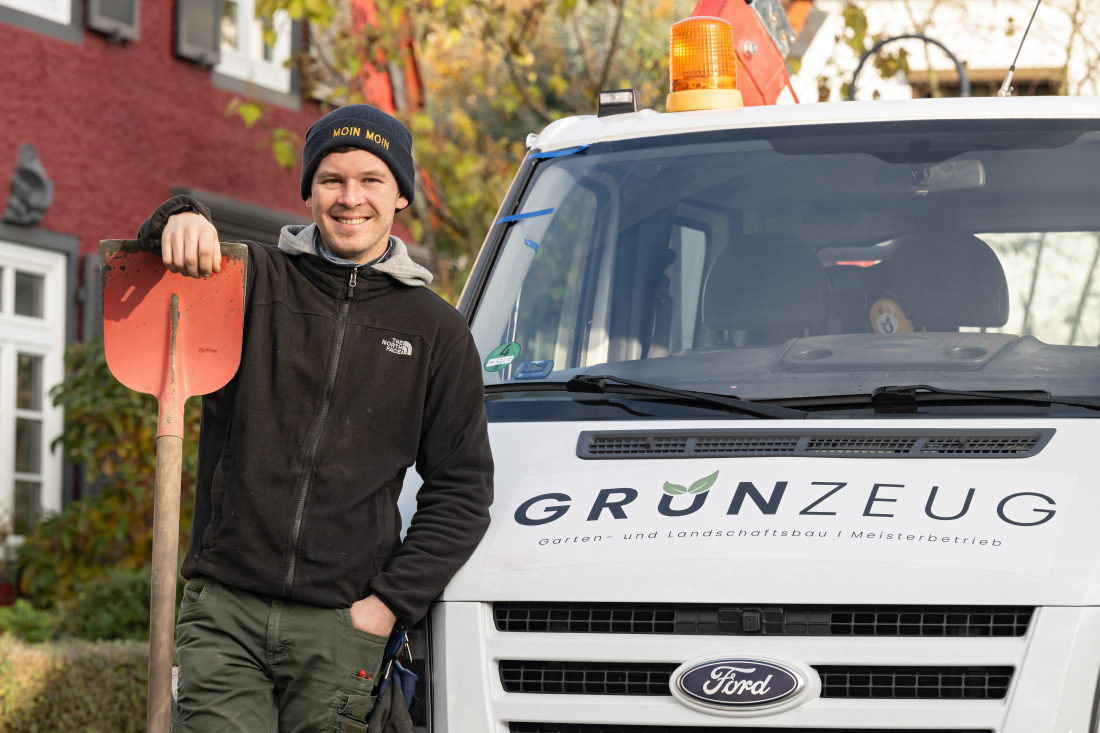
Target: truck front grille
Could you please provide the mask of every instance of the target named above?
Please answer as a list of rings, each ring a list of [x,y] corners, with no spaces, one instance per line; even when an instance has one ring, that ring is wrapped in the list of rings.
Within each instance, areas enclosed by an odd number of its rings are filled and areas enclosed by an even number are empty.
[[[588,662],[500,661],[499,672],[503,687],[508,692],[554,694],[615,695],[671,695],[669,684],[670,675],[680,665],[673,663],[610,663]]]
[[[934,637],[953,636],[976,637],[1025,636],[1034,608],[1011,606],[765,606],[722,606],[715,604],[671,604],[551,602],[497,602],[493,604],[496,629],[510,632],[743,635],[886,636]]]
[[[930,699],[1004,699],[1013,673],[1013,667],[933,667],[851,666],[814,666],[822,680],[821,698]]]
[[[1013,673],[1013,667],[814,666],[822,681],[821,698],[920,699],[1004,699]],[[616,695],[670,696],[669,680],[679,663],[635,663],[523,661],[502,660],[499,664],[499,676],[506,692],[541,694]]]
[[[646,725],[586,724],[545,723],[513,722],[509,724],[510,733],[728,733],[732,730],[742,733],[993,733],[987,729],[900,729],[804,728],[744,727],[713,727]]]

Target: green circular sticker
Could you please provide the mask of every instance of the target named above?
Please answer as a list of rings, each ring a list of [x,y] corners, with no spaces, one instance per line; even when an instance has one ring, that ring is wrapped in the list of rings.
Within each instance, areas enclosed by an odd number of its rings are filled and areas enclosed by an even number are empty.
[[[485,371],[493,372],[501,370],[510,365],[520,353],[521,349],[520,344],[513,342],[509,342],[498,347],[491,352],[486,358],[484,364]]]

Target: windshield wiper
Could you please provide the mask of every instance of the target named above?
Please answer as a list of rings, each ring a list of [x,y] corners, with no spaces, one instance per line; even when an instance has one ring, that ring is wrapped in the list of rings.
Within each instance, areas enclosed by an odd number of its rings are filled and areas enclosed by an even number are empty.
[[[898,386],[883,386],[876,388],[869,394],[865,393],[848,395],[826,395],[777,400],[775,401],[802,407],[817,407],[832,406],[839,408],[846,405],[865,404],[886,408],[915,408],[921,404],[927,404],[935,400],[918,400],[918,392],[969,398],[984,401],[1017,404],[1042,405],[1057,404],[1096,410],[1100,410],[1100,404],[1053,398],[1046,393],[991,392],[945,389],[921,384]]]
[[[815,416],[811,413],[795,409],[746,401],[736,397],[729,397],[701,392],[676,389],[655,384],[634,381],[611,375],[578,375],[566,382],[510,383],[485,386],[486,394],[527,391],[566,391],[578,393],[615,394],[631,394],[647,396],[674,397],[764,419],[793,419],[800,420]]]
[[[872,403],[885,404],[917,404],[916,393],[920,391],[938,394],[972,397],[1019,404],[1058,404],[1100,410],[1100,404],[1091,403],[1040,396],[1026,397],[1004,393],[946,389],[919,384],[904,386],[881,386],[872,391],[871,398]]]

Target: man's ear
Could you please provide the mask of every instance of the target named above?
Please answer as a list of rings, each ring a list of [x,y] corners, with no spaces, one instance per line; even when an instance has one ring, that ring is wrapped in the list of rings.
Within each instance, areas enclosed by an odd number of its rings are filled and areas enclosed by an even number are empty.
[[[409,202],[407,198],[403,196],[399,196],[396,202],[396,206],[395,211],[401,211],[409,206]]]
[[[304,201],[304,206],[305,204],[306,208],[312,211],[312,195],[311,195]]]

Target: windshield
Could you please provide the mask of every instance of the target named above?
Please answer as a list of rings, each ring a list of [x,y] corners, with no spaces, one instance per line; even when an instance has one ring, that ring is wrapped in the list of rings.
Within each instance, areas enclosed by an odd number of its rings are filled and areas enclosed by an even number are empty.
[[[877,123],[712,132],[606,143],[538,163],[519,205],[520,219],[509,222],[472,321],[486,385],[563,381],[579,374],[605,374],[682,389],[760,400],[869,393],[879,386],[921,383],[956,390],[1048,392],[1056,397],[1100,398],[1100,122],[1076,120],[998,120]]]

